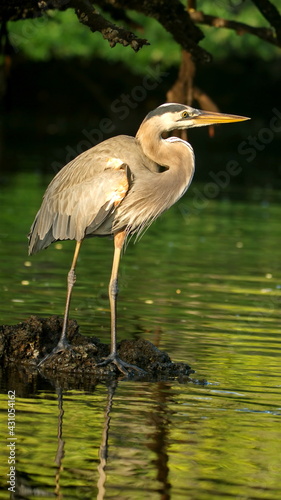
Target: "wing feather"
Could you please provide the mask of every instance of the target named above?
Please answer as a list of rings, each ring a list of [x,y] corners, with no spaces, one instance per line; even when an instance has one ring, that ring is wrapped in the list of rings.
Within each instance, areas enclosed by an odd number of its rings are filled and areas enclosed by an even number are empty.
[[[52,242],[58,240],[74,239],[78,241],[97,230],[115,210],[127,194],[132,180],[132,176],[129,168],[121,159],[111,157],[104,161],[100,161],[96,172],[89,177],[85,176],[85,168],[79,164],[80,178],[77,168],[77,161],[73,161],[60,171],[50,184],[45,193],[41,207],[37,214],[29,235],[29,253],[34,253],[46,247]]]

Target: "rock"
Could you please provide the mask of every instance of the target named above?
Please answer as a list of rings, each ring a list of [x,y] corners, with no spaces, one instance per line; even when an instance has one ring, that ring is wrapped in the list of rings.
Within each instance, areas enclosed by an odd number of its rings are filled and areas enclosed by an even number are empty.
[[[40,318],[32,316],[26,321],[14,326],[0,326],[0,361],[2,366],[10,369],[14,366],[21,367],[26,372],[35,373],[40,360],[53,350],[59,339],[62,327],[62,318],[55,316],[47,318]],[[86,337],[80,334],[76,321],[70,320],[68,326],[68,338],[71,348],[56,354],[51,355],[40,367],[39,371],[47,378],[65,374],[82,379],[94,376],[95,381],[110,378],[125,377],[113,363],[105,366],[97,366],[100,361],[109,354],[110,349],[108,345],[101,343],[97,337]],[[123,361],[137,366],[147,373],[141,375],[133,370],[129,370],[129,377],[134,379],[155,380],[165,380],[177,378],[189,380],[188,375],[195,372],[186,363],[173,363],[166,352],[161,351],[148,341],[141,339],[137,340],[123,340],[118,345],[118,355]]]

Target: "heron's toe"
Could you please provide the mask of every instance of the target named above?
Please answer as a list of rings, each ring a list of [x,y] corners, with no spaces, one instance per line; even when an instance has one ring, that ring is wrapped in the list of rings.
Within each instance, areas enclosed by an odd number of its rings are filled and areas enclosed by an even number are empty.
[[[71,350],[72,352],[72,348],[70,344],[64,339],[65,340],[60,340],[55,348],[48,354],[37,364],[37,368],[41,367],[46,361],[54,355],[55,355],[67,350]]]
[[[111,354],[101,362],[96,365],[99,366],[105,366],[111,363],[117,366],[118,370],[122,373],[127,376],[129,375],[129,371],[127,370],[133,370],[141,375],[145,375],[146,374],[145,370],[142,369],[135,365],[130,364],[124,361],[115,354]]]

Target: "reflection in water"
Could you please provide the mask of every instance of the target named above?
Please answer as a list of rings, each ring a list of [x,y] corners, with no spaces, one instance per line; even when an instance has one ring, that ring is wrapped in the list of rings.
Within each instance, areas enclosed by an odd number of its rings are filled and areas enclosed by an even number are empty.
[[[97,500],[104,500],[105,496],[106,471],[106,467],[108,455],[108,443],[110,423],[113,398],[118,382],[114,381],[107,387],[108,393],[105,415],[104,418],[104,423],[101,443],[99,451],[99,456],[100,462],[98,468],[99,477],[97,484],[98,491],[97,496]],[[63,470],[63,462],[65,442],[62,437],[63,427],[63,418],[64,414],[63,403],[63,391],[59,386],[56,391],[58,396],[58,406],[59,410],[58,419],[58,443],[55,461],[57,467],[55,479],[55,494],[58,499],[63,499],[63,493],[60,484],[60,480]]]
[[[245,384],[243,378],[233,386],[231,379],[226,385],[221,377],[220,389],[212,384],[200,386],[195,384],[181,385],[176,382],[143,383],[122,381],[105,386],[90,386],[83,391],[79,380],[80,389],[71,389],[75,381],[58,385],[55,394],[51,386],[39,380],[34,385],[35,391],[23,397],[20,392],[21,382],[15,385],[17,396],[17,465],[18,491],[25,498],[37,499],[54,495],[58,498],[76,498],[104,500],[111,498],[125,498],[140,500],[146,496],[153,500],[205,498],[211,500],[222,496],[229,500],[242,494],[247,498],[253,498],[258,486],[260,499],[279,500],[281,491],[280,468],[280,386],[276,385],[267,378],[267,392],[259,387],[260,380],[254,375]],[[1,478],[7,473],[7,458],[4,454],[0,464]],[[7,388],[3,386],[3,392],[0,396],[1,409],[5,408]]]
[[[112,406],[113,402],[113,397],[117,386],[117,382],[112,382],[108,387],[108,392],[107,403],[106,407],[104,424],[101,443],[99,453],[100,463],[98,467],[99,477],[97,484],[98,488],[97,500],[103,500],[105,497],[106,470],[108,454],[108,443],[110,423]]]
[[[64,442],[62,438],[63,422],[63,417],[64,413],[63,406],[63,394],[62,390],[59,386],[56,391],[58,396],[58,406],[59,410],[58,419],[58,443],[55,461],[57,468],[55,479],[55,493],[58,499],[64,498],[61,489],[60,483],[60,479],[63,469],[63,465],[62,463],[64,455]]]
[[[169,478],[169,468],[168,464],[169,460],[168,452],[169,434],[169,427],[171,423],[169,416],[170,411],[169,408],[169,404],[171,397],[171,388],[169,384],[162,382],[158,382],[153,388],[153,395],[155,399],[155,405],[149,416],[150,424],[155,429],[149,434],[150,440],[147,445],[149,449],[153,451],[156,455],[156,458],[152,462],[156,470],[156,478],[160,485],[159,491],[161,500],[168,500],[172,497],[170,495],[171,485]]]
[[[171,498],[170,494],[171,484],[169,481],[169,469],[168,464],[169,458],[168,454],[169,428],[171,422],[169,418],[169,404],[171,397],[171,385],[163,382],[159,382],[154,385],[151,396],[153,403],[152,409],[148,415],[148,436],[147,447],[157,456],[152,461],[152,465],[156,472],[156,480],[159,485],[157,489],[160,500],[168,500]],[[106,468],[109,455],[109,447],[110,423],[114,397],[119,382],[113,380],[107,387],[107,399],[104,417],[103,429],[99,451],[99,457],[97,489],[97,500],[104,500],[106,497]],[[65,443],[62,436],[63,432],[63,418],[64,414],[63,403],[63,392],[61,388],[57,387],[56,391],[58,399],[58,421],[57,450],[55,460],[57,466],[55,478],[55,494],[57,498],[62,499],[64,495],[60,483],[61,478],[63,471],[63,463]]]

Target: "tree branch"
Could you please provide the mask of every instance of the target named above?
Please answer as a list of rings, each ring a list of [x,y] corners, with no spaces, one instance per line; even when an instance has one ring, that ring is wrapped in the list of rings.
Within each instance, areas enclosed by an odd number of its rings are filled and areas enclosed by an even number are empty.
[[[167,1],[159,0],[110,0],[111,4],[117,8],[134,10],[157,20],[173,37],[176,42],[185,50],[191,53],[193,59],[197,62],[211,62],[211,56],[207,51],[197,44],[205,37],[203,33],[193,22],[184,6],[180,0],[171,0]],[[95,3],[99,4],[102,8],[106,9],[108,0],[95,0]]]
[[[281,46],[281,16],[276,7],[268,0],[252,0],[253,2],[265,18],[270,24],[275,29],[277,41],[278,46]]]
[[[136,52],[145,45],[149,45],[149,42],[145,39],[139,38],[131,32],[112,23],[96,12],[89,0],[72,0],[69,5],[74,8],[79,21],[90,28],[92,32],[99,31],[102,35],[104,39],[108,40],[111,47],[114,47],[118,42],[124,46],[130,45],[133,49]]]
[[[191,18],[193,22],[215,27],[218,28],[225,28],[232,29],[236,31],[238,35],[242,35],[248,33],[256,36],[272,44],[277,46],[281,46],[275,35],[273,28],[258,27],[254,27],[240,22],[225,19],[210,15],[205,14],[200,11],[190,11],[189,13]]]

